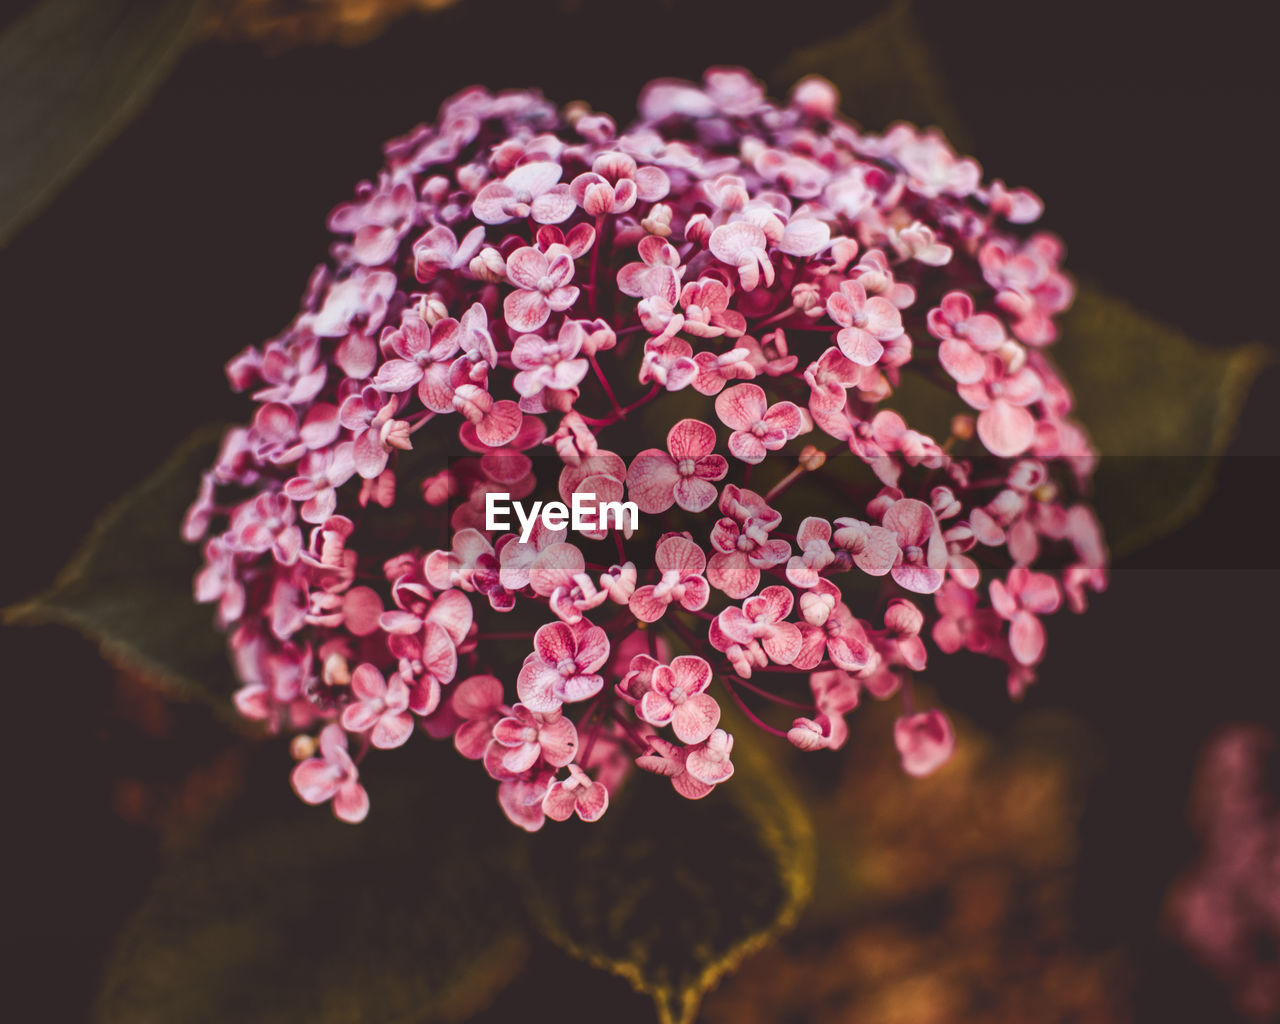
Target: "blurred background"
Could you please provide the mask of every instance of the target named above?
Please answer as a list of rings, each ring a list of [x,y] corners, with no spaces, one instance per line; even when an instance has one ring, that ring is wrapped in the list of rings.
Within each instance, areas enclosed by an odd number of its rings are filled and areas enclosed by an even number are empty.
[[[697,78],[708,64],[746,65],[780,94],[807,64],[830,59],[830,43],[884,11],[880,3],[536,0],[214,0],[205,4],[89,2],[77,52],[23,51],[39,18],[76,19],[75,0],[23,0],[0,14],[1,139],[43,138],[39,146],[0,151],[7,239],[0,251],[6,476],[0,606],[46,587],[105,505],[137,483],[194,427],[244,414],[221,373],[227,357],[285,325],[328,239],[324,215],[380,166],[380,143],[433,116],[440,101],[465,85],[538,86],[556,101],[582,99],[626,122],[641,84],[661,74]],[[1082,618],[1057,616],[1040,680],[1020,705],[1009,703],[999,675],[975,671],[937,685],[962,724],[962,758],[928,791],[858,783],[889,772],[883,717],[858,735],[821,812],[861,823],[848,848],[869,899],[823,898],[830,865],[801,928],[707,997],[705,1020],[1250,1022],[1280,1019],[1280,767],[1274,643],[1280,563],[1273,537],[1280,449],[1280,371],[1273,362],[1252,385],[1208,502],[1175,532],[1117,559],[1111,587]],[[1066,238],[1068,270],[1213,349],[1260,341],[1276,352],[1276,82],[1270,35],[1242,12],[1096,3],[1041,5],[915,0],[912,16],[963,137],[988,174],[1035,189],[1046,201],[1045,226]],[[4,963],[24,1019],[80,1021],[89,1013],[114,936],[142,902],[163,860],[235,796],[254,759],[288,759],[237,739],[200,706],[172,704],[114,670],[84,638],[51,626],[0,633],[6,679]],[[525,1000],[567,986],[621,1020],[652,1020],[651,1008],[625,984],[542,947],[483,1019],[512,1020]],[[107,99],[49,139],[18,131],[43,114],[15,84],[37,82],[54,97],[69,73],[123,59]],[[57,158],[24,193],[36,149]],[[859,95],[843,96],[844,111],[859,120]]]

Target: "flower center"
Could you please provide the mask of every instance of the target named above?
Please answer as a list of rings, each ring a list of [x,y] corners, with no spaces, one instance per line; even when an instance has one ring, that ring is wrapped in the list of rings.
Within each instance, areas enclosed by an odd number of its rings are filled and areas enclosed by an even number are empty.
[[[686,477],[693,476],[696,470],[696,461],[690,457],[684,457],[679,460],[677,464],[677,468],[680,475]]]
[[[557,670],[563,678],[570,678],[576,675],[577,669],[575,660],[569,657],[565,657],[557,664]]]

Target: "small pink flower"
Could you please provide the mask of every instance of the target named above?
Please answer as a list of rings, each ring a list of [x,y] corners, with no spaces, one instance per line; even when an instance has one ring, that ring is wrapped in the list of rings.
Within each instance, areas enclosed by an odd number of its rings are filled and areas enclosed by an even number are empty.
[[[939,356],[943,368],[960,384],[974,384],[982,380],[987,370],[982,354],[997,351],[1007,340],[1000,320],[990,314],[982,313],[975,314],[972,298],[966,292],[954,291],[944,296],[939,307],[929,310],[927,320],[930,333],[941,341]]]
[[[720,454],[715,454],[716,434],[711,426],[699,420],[683,419],[676,423],[667,434],[667,453],[657,449],[647,449],[637,454],[628,471],[626,480],[628,493],[643,513],[652,514],[665,513],[674,503],[689,512],[702,512],[716,501],[717,489],[713,482],[723,479],[728,469],[727,461]]]
[[[1000,630],[1000,620],[992,609],[979,609],[979,596],[974,590],[965,587],[955,580],[948,580],[935,595],[935,602],[940,618],[933,624],[932,635],[935,644],[945,653],[954,653],[962,648],[979,654],[989,652],[996,644]]]
[[[693,777],[686,769],[688,754],[694,748],[681,746],[656,735],[648,737],[650,747],[636,759],[636,764],[643,770],[670,778],[676,792],[688,799],[701,799],[713,791],[714,785],[703,782]]]
[[[671,337],[652,338],[646,342],[642,366],[639,377],[640,383],[654,382],[669,391],[678,391],[692,384],[699,375],[699,366],[693,358],[691,346],[682,339]]]
[[[664,239],[654,235],[648,235],[639,242],[638,250],[642,262],[627,263],[617,273],[618,288],[623,294],[643,299],[660,298],[671,306],[677,301],[681,274],[679,252]]]
[[[407,741],[413,730],[413,719],[408,710],[410,690],[398,674],[393,674],[387,682],[373,664],[363,663],[350,675],[352,691],[357,700],[345,708],[341,717],[342,727],[351,732],[370,732],[370,744],[381,749],[390,749],[400,746]]]
[[[730,778],[734,769],[730,759],[733,746],[733,737],[723,729],[716,728],[705,741],[690,748],[685,757],[685,771],[697,781],[713,786]]]
[[[419,282],[429,282],[441,272],[467,267],[484,242],[485,232],[483,225],[475,227],[459,242],[453,231],[445,225],[437,225],[428,231],[414,243],[415,276]]]
[[[472,205],[472,211],[476,218],[486,224],[498,224],[531,218],[541,224],[557,224],[569,219],[576,207],[568,186],[559,184],[563,171],[558,163],[551,161],[534,161],[513,169],[503,180],[491,182],[480,189]]]
[[[1012,457],[1022,454],[1031,446],[1035,438],[1036,420],[1025,407],[1038,400],[1043,392],[1043,384],[1038,374],[1026,365],[1015,372],[1009,372],[1004,363],[997,355],[986,355],[985,372],[979,383],[961,384],[958,389],[961,398],[980,412],[977,418],[977,434],[992,455]]]
[[[704,338],[712,338],[727,334],[731,338],[741,337],[745,332],[746,320],[740,313],[728,309],[730,290],[721,282],[713,278],[703,278],[685,285],[680,294],[680,304],[683,309],[683,330],[688,334]]]
[[[863,283],[855,280],[844,280],[839,290],[827,298],[827,314],[841,328],[836,337],[837,344],[843,354],[859,366],[874,366],[885,353],[884,342],[900,338],[903,334],[901,315],[893,303],[879,296],[868,298]]]
[[[1061,591],[1056,580],[1048,574],[1030,571],[1024,567],[1016,567],[1010,571],[1006,581],[992,580],[990,584],[991,601],[996,613],[1011,623],[1009,637],[1010,649],[1018,662],[1028,666],[1036,664],[1042,656],[1046,641],[1044,629],[1037,616],[1056,612],[1061,605]]]
[[[791,552],[789,541],[770,538],[769,533],[781,523],[781,515],[769,507],[757,493],[728,484],[721,493],[720,510],[727,514],[712,528],[711,543],[716,552],[709,561],[706,575],[710,583],[736,601],[754,592],[760,580],[760,570],[786,562]]]
[[[369,810],[369,797],[358,781],[358,770],[348,752],[346,734],[340,725],[330,724],[321,731],[319,742],[320,756],[301,761],[293,770],[291,780],[295,792],[307,803],[317,804],[332,800],[334,816],[343,821],[354,824],[364,820]]]
[[[832,540],[836,548],[845,553],[859,569],[873,576],[882,576],[889,573],[900,557],[900,549],[896,533],[891,530],[848,517],[841,517],[834,520],[835,530]]]
[[[924,623],[924,616],[915,605],[903,599],[895,598],[889,602],[885,612],[885,625],[892,651],[891,662],[904,664],[915,671],[922,671],[926,668],[927,652],[919,635]]]
[[[902,555],[891,571],[894,580],[906,589],[918,593],[933,593],[941,587],[947,560],[947,551],[937,520],[930,506],[916,499],[900,499],[892,504],[884,515],[883,526],[896,536]]]
[[[557,710],[563,703],[583,700],[595,695],[603,687],[603,678],[596,672],[607,661],[610,647],[607,636],[602,628],[584,624],[578,632],[561,621],[541,626],[534,637],[534,652],[527,657],[517,679],[517,690],[521,700],[530,710],[545,713]]]
[[[459,753],[471,760],[481,760],[492,738],[493,727],[500,718],[511,713],[503,702],[504,695],[502,682],[492,675],[476,675],[461,681],[451,687],[449,708],[460,721],[454,734],[454,744]]]
[[[723,263],[736,269],[742,289],[749,292],[759,286],[762,278],[766,287],[773,286],[775,271],[767,252],[767,236],[759,226],[743,221],[718,226],[711,234],[708,245],[712,254]]]
[[[767,451],[780,449],[803,430],[803,419],[799,408],[787,400],[769,407],[766,393],[758,385],[747,383],[737,385],[722,392],[716,397],[715,406],[719,419],[733,430],[728,443],[731,454],[752,465],[763,461]]]
[[[581,820],[588,822],[599,820],[608,808],[609,796],[607,788],[599,782],[593,782],[577,764],[569,764],[569,778],[553,783],[548,790],[542,804],[543,813],[557,821],[565,821],[575,812]]]
[[[557,254],[552,258],[533,247],[525,246],[514,251],[507,259],[507,277],[518,290],[508,293],[503,303],[505,321],[512,330],[527,334],[537,330],[545,324],[551,313],[569,309],[577,300],[580,289],[570,284],[574,276],[574,259],[566,253]]]
[[[731,606],[720,613],[714,624],[722,635],[730,641],[745,647],[757,641],[771,661],[780,665],[789,665],[794,661],[801,647],[801,632],[794,623],[784,621],[794,605],[794,598],[790,590],[783,586],[769,586],[758,595],[747,599],[741,608]],[[713,632],[712,643],[719,646]]]
[[[703,573],[707,564],[703,549],[686,537],[677,535],[664,537],[657,545],[655,556],[656,565],[662,576],[658,584],[639,587],[631,596],[627,605],[641,622],[654,622],[662,617],[668,605],[674,602],[691,611],[699,610],[706,605],[710,595],[710,587]]]
[[[354,446],[348,441],[330,448],[308,453],[298,466],[298,475],[285,482],[284,492],[291,500],[304,502],[299,515],[306,523],[319,524],[332,516],[337,506],[336,488],[341,486],[355,474]]]
[[[533,712],[521,704],[515,704],[510,716],[502,718],[493,725],[492,740],[485,755],[486,766],[492,776],[499,779],[522,774],[532,768],[540,758],[553,767],[563,767],[573,760],[577,747],[577,731],[572,721],[564,717],[559,710],[542,714]]]
[[[587,334],[581,322],[566,319],[561,324],[557,339],[553,341],[537,335],[522,335],[516,339],[511,352],[512,364],[520,370],[513,379],[513,386],[520,395],[527,397],[539,395],[544,389],[561,390],[573,390],[587,374],[589,366],[587,359],[578,357]]]
[[[668,666],[658,665],[653,669],[648,688],[639,701],[638,714],[646,722],[659,727],[671,724],[676,736],[682,743],[695,744],[705,741],[712,733],[720,719],[720,708],[714,699],[705,693],[712,679],[712,669],[704,659],[694,656],[678,656]]]
[[[915,777],[923,777],[931,774],[948,761],[954,751],[955,737],[950,722],[942,712],[934,710],[900,717],[895,723],[894,732],[895,744],[901,756],[904,771]]]
[[[787,564],[786,577],[792,585],[805,589],[816,586],[823,570],[835,562],[836,557],[830,546],[832,527],[826,520],[816,517],[806,517],[801,523],[797,535],[797,544],[800,548],[800,553],[791,557]]]

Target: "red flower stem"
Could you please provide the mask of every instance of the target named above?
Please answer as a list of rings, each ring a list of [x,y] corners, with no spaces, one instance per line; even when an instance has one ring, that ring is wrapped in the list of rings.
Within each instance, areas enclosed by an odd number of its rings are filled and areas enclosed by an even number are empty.
[[[758,695],[775,703],[786,706],[808,711],[817,711],[817,705],[789,700],[739,678],[734,685],[742,687]]]
[[[609,400],[614,412],[613,420],[595,421],[595,423],[602,423],[606,425],[625,416],[625,412],[620,405],[605,375],[600,367],[593,352],[588,358],[596,377]]]
[[[757,726],[763,730],[775,736],[786,738],[787,733],[769,725],[752,712],[747,706],[730,683],[726,675],[721,679],[726,689],[741,711]]]

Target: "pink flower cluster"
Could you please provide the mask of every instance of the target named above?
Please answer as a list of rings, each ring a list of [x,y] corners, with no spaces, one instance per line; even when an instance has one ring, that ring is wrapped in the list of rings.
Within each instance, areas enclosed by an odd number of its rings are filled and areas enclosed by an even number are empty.
[[[723,701],[801,750],[839,749],[862,696],[903,701],[893,734],[907,773],[926,776],[949,759],[954,731],[941,710],[916,710],[912,681],[934,656],[969,650],[1005,664],[1011,693],[1023,692],[1045,652],[1044,617],[1106,587],[1106,548],[1083,494],[1096,457],[1071,413],[1072,397],[1045,353],[1072,292],[1055,238],[1023,228],[1041,213],[1034,195],[991,182],[936,134],[901,125],[874,136],[841,119],[830,84],[806,79],[780,107],[741,69],[711,69],[702,84],[657,80],[641,94],[638,120],[628,129],[578,103],[559,110],[536,93],[468,90],[445,103],[437,120],[387,144],[383,171],[331,214],[332,258],[314,272],[295,320],[277,337],[232,358],[227,377],[257,404],[249,423],[229,430],[183,527],[188,540],[205,542],[196,599],[216,604],[242,685],[234,699],[243,715],[294,734],[296,792],[351,822],[368,813],[358,768],[371,749],[397,748],[421,732],[451,741],[492,776],[507,817],[529,831],[573,815],[595,821],[632,768],[666,776],[681,796],[700,799],[733,775],[733,736],[721,726]],[[485,500],[496,492],[519,498],[636,502],[642,529],[488,530]],[[933,437],[907,424],[894,399],[914,375],[954,396],[949,437]],[[829,479],[838,503],[793,519],[782,514],[792,488]]]

